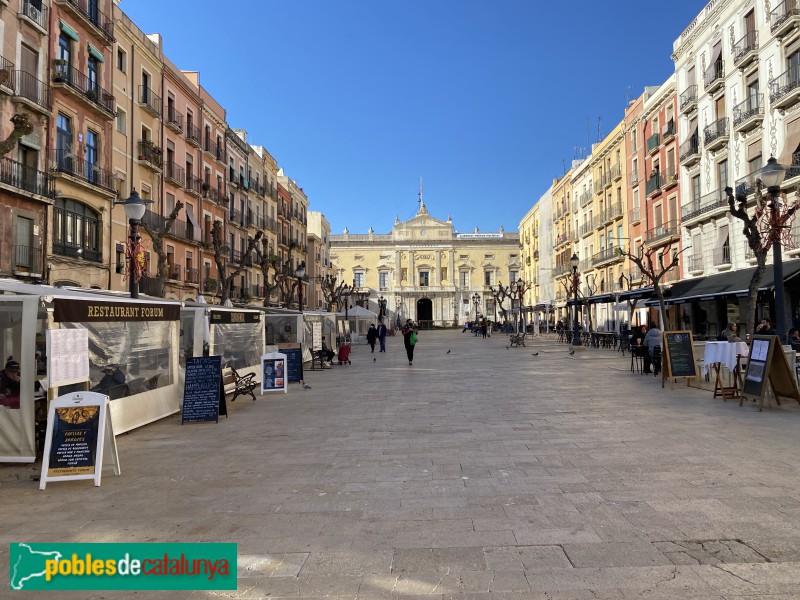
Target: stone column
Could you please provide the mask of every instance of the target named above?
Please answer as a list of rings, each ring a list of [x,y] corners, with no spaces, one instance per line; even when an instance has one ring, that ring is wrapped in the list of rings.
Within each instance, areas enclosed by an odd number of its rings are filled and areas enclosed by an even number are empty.
[[[411,286],[416,287],[417,283],[415,274],[414,257],[414,251],[409,249],[408,256],[409,254],[408,267],[408,280]]]
[[[441,258],[440,251],[436,249],[435,254],[435,271],[436,271],[433,282],[431,282],[431,285],[442,285],[441,274]]]

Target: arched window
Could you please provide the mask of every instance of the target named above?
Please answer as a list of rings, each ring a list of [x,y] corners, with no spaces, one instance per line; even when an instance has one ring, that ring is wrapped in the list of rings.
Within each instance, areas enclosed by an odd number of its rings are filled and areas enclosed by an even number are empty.
[[[53,253],[96,262],[102,262],[101,237],[101,222],[97,212],[87,206],[72,200],[59,198],[55,200],[54,213]]]

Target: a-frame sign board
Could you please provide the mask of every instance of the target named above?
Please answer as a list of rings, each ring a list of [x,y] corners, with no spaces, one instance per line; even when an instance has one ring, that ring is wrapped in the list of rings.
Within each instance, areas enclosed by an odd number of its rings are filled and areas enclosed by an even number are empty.
[[[665,331],[662,340],[662,374],[661,387],[664,388],[665,381],[669,380],[671,390],[675,378],[686,378],[688,387],[691,379],[698,380],[697,365],[694,354],[693,337],[691,331]]]
[[[121,473],[107,395],[94,392],[73,392],[57,398],[51,402],[48,411],[47,427],[39,490],[44,490],[48,481],[93,480],[95,486],[100,486],[103,465],[111,465],[116,476]]]
[[[767,380],[770,384],[776,401],[780,406],[780,397],[795,399],[800,403],[800,392],[795,377],[790,368],[778,336],[768,336],[754,335],[751,340],[751,345],[740,403],[740,407],[746,398],[759,399],[759,412],[763,409],[764,399],[767,387]]]

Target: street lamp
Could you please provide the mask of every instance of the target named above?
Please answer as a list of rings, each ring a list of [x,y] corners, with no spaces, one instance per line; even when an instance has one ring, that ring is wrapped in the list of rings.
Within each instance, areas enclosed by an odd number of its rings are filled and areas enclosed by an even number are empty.
[[[305,274],[305,261],[298,264],[296,269],[295,274],[297,278],[298,292],[298,308],[302,313],[303,305],[303,278]]]
[[[781,214],[782,206],[780,195],[781,191],[780,186],[785,177],[786,171],[785,167],[779,164],[775,158],[771,157],[761,171],[760,175],[770,197],[770,227],[769,234],[771,238],[773,254],[773,275],[775,290],[775,313],[777,324],[777,333],[782,344],[786,340],[783,273],[781,239],[784,226]]]
[[[345,315],[345,321],[348,321],[348,316],[350,295],[352,292],[352,288],[345,283],[341,291],[340,297],[344,299]]]
[[[138,283],[141,277],[141,265],[137,268],[136,262],[139,257],[137,255],[139,237],[138,234],[138,227],[146,211],[146,206],[153,201],[141,199],[134,187],[129,197],[125,200],[116,204],[122,204],[130,226],[128,251],[129,269],[129,290],[131,298],[138,298]]]
[[[572,279],[574,303],[574,310],[573,333],[572,346],[581,346],[578,319],[578,282],[579,284],[578,272],[579,258],[575,252],[570,260],[570,262],[572,269]]]
[[[475,322],[477,322],[478,318],[478,309],[480,301],[480,296],[477,292],[472,296],[472,300],[475,307]]]

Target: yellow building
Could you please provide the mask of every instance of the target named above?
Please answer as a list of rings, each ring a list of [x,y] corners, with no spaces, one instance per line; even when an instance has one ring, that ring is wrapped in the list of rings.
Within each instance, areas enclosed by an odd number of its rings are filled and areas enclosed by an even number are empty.
[[[541,299],[541,294],[539,286],[539,264],[540,258],[539,247],[540,205],[538,201],[526,214],[521,220],[519,225],[520,241],[522,248],[522,255],[521,259],[522,267],[521,278],[530,285],[529,292],[526,298],[526,305],[536,305]]]
[[[425,326],[452,326],[474,319],[476,308],[479,316],[495,317],[495,308],[490,286],[516,280],[521,272],[519,233],[504,232],[502,228],[497,232],[457,233],[450,218],[444,221],[431,217],[420,196],[418,213],[405,223],[396,219],[390,234],[376,234],[371,230],[366,234],[350,234],[346,228],[344,235],[331,235],[331,260],[333,268],[339,279],[354,287],[351,305],[363,297],[362,305],[378,313],[380,296],[385,299],[390,322],[410,318]]]

